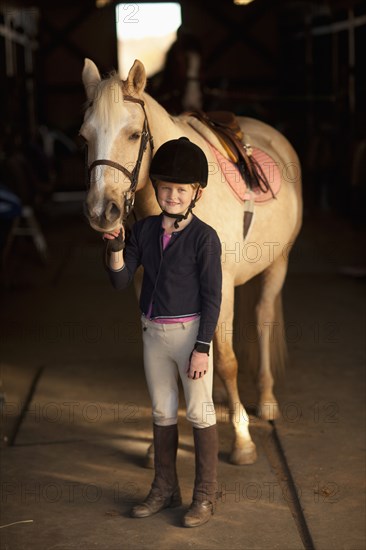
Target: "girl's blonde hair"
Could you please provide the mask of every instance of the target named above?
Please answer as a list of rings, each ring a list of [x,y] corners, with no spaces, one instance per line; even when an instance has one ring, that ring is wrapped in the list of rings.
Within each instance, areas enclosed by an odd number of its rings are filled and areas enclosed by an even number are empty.
[[[186,184],[192,187],[195,190],[199,189],[201,187],[199,183],[197,181],[196,183]],[[157,180],[152,180],[153,185],[155,186],[159,183],[166,183],[162,180],[161,180],[155,179]]]

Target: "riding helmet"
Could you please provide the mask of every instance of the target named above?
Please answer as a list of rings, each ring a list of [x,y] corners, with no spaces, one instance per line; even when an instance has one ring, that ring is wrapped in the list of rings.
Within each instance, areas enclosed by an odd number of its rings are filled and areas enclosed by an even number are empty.
[[[157,151],[151,162],[149,173],[151,179],[153,183],[157,180],[183,184],[188,184],[199,183],[202,188],[207,187],[208,173],[208,165],[206,157],[202,149],[185,137],[165,142]]]

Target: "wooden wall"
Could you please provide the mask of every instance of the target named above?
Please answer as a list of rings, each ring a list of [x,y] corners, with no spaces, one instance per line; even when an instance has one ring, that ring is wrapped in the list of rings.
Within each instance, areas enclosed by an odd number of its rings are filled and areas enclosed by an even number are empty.
[[[75,2],[71,5],[64,7],[53,7],[51,2],[41,9],[40,27],[39,78],[39,115],[41,120],[45,120],[52,127],[56,127],[66,131],[72,131],[80,121],[80,115],[85,98],[81,82],[81,73],[85,56],[94,59],[103,74],[117,67],[116,36],[114,5],[99,10],[90,2],[83,3]]]

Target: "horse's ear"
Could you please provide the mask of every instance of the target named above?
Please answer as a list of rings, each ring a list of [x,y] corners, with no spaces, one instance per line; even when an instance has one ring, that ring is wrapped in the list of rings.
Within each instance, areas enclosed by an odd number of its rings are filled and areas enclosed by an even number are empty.
[[[88,101],[92,101],[94,97],[96,88],[101,81],[101,77],[98,69],[94,62],[90,59],[86,58],[84,62],[84,67],[82,73],[82,79],[87,97]]]
[[[135,60],[134,63],[129,72],[127,79],[124,84],[129,94],[138,93],[142,92],[145,88],[146,84],[146,74],[144,66],[142,62],[138,60]]]

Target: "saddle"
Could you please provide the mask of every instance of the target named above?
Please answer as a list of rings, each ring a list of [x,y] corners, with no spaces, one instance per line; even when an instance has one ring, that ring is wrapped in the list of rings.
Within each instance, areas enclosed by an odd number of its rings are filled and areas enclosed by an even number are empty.
[[[270,191],[274,197],[273,192],[267,178],[259,164],[252,156],[252,149],[250,145],[243,143],[244,135],[240,127],[235,114],[227,111],[217,111],[205,112],[199,110],[186,113],[196,118],[210,129],[215,135],[233,162],[237,165],[240,172],[250,190],[260,189],[264,193]]]

